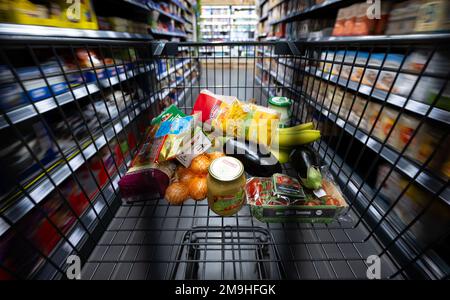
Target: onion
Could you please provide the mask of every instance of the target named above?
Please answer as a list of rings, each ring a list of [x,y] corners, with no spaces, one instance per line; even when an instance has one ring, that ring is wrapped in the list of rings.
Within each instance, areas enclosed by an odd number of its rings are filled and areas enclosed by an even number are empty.
[[[192,199],[197,200],[202,200],[206,198],[207,194],[207,177],[205,176],[197,176],[193,178],[189,184],[188,189],[189,187],[189,193]]]
[[[214,152],[207,154],[211,162],[215,159],[221,157],[222,157],[226,155],[222,152],[217,152],[219,151],[215,152]]]
[[[194,172],[198,174],[204,174],[208,173],[208,169],[211,162],[211,161],[207,155],[205,154],[201,154],[193,159],[190,166],[190,169]]]
[[[181,166],[177,168],[176,173],[176,177],[177,181],[178,181],[187,185],[188,185],[190,181],[194,178],[195,174],[191,170]]]
[[[165,198],[170,204],[175,205],[181,205],[185,200],[189,198],[189,191],[187,185],[183,183],[179,182],[175,182],[171,184],[170,184],[166,190],[165,194]]]

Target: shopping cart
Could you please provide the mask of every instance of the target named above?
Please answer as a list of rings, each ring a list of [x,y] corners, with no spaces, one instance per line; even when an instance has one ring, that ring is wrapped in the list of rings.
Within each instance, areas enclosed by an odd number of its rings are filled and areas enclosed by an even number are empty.
[[[435,166],[448,144],[450,113],[441,106],[448,82],[448,70],[432,72],[427,66],[435,63],[436,54],[446,56],[445,42],[449,37],[445,35],[417,36],[407,40],[369,38],[363,41],[347,38],[323,41],[246,43],[124,43],[41,40],[32,44],[15,40],[2,47],[2,60],[11,67],[9,48],[26,46],[35,63],[38,49],[51,50],[57,58],[60,50],[69,49],[74,62],[79,47],[96,52],[99,57],[121,57],[95,65],[92,51],[84,51],[91,64],[76,67],[73,73],[94,70],[94,79],[86,84],[86,77],[77,88],[69,87],[70,98],[80,112],[82,99],[92,106],[98,126],[93,130],[85,117],[81,123],[87,132],[82,139],[74,135],[68,138],[76,143],[65,149],[56,135],[49,135],[56,148],[57,167],[37,156],[34,148],[25,146],[42,174],[38,181],[24,177],[26,184],[14,182],[16,198],[9,198],[0,214],[5,234],[20,241],[13,245],[24,245],[41,263],[17,267],[16,260],[0,260],[0,268],[10,277],[66,278],[66,258],[72,253],[82,258],[83,266],[82,279],[295,279],[449,278],[448,244],[450,194],[447,177]],[[348,211],[331,224],[263,223],[254,218],[248,205],[232,217],[221,217],[209,210],[207,202],[188,200],[181,206],[171,206],[163,199],[123,204],[117,186],[118,179],[124,174],[150,120],[170,104],[175,104],[187,114],[191,113],[197,96],[203,89],[266,106],[269,96],[285,96],[293,100],[291,125],[313,121],[323,137],[313,144],[339,183],[349,205]],[[25,206],[37,211],[50,229],[57,232],[53,248],[42,250],[20,222]],[[412,156],[409,150],[422,129],[438,128],[437,140],[425,159]],[[45,205],[48,194],[43,193],[42,184],[55,191],[52,196],[62,202],[73,222],[63,227],[53,217],[53,211]],[[27,145],[26,128],[20,127],[21,117],[15,110],[2,109],[3,122],[22,145]],[[115,93],[109,106],[103,90],[114,87],[122,94],[131,83],[139,85],[138,97],[124,98],[124,107],[119,107]],[[405,123],[403,116],[414,116],[414,130],[408,132],[408,140],[401,145],[391,141],[399,125]],[[60,185],[69,178],[76,183],[70,185],[84,195],[85,206],[78,210]],[[415,89],[426,79],[433,78],[434,97],[427,96],[428,104],[416,98]],[[413,76],[414,82],[406,94],[397,91],[394,83],[403,74]],[[51,91],[50,104],[67,120],[64,98]],[[423,66],[419,71],[402,68],[419,50]],[[43,123],[48,122],[39,100],[26,105]],[[104,121],[99,115],[91,95],[100,93],[106,108]],[[78,170],[84,165],[94,191],[90,193]],[[394,113],[389,126],[378,129],[386,111]],[[297,176],[289,163],[283,165],[283,173]],[[109,71],[114,73],[100,79],[96,68]],[[410,194],[412,189],[423,196],[419,204]],[[94,168],[92,158],[104,149],[104,153]],[[60,64],[60,71],[68,83],[70,73]],[[23,87],[23,79],[13,70],[13,79]],[[386,81],[387,88],[376,84],[379,78]],[[141,123],[135,122],[139,112],[144,112]],[[101,183],[95,170],[105,174]],[[64,122],[70,135],[72,124]],[[40,67],[40,78],[48,76]],[[11,245],[4,241],[2,250]],[[109,110],[116,108],[116,118]],[[386,54],[399,53],[395,58]]]

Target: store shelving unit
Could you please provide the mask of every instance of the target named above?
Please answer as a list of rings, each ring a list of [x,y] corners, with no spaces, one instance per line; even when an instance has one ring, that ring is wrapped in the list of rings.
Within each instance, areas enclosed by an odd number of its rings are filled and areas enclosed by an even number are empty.
[[[112,149],[120,152],[115,144],[125,136],[127,146],[132,138],[141,139],[137,126],[150,116],[160,110],[162,101],[181,102],[186,98],[186,91],[176,87],[187,78],[193,85],[197,79],[197,61],[184,59],[182,63],[167,64],[167,71],[161,72],[157,60],[147,58],[123,72],[118,71],[123,65],[116,64],[103,66],[103,71],[114,69],[119,73],[95,81],[72,86],[65,92],[29,104],[25,104],[3,110],[0,117],[0,132],[12,132],[22,125],[46,119],[48,115],[58,115],[61,110],[72,109],[115,90],[122,90],[136,84],[144,86],[145,96],[126,104],[126,108],[118,111],[117,117],[111,116],[107,123],[100,125],[98,129],[91,132],[91,138],[80,139],[79,144],[64,151],[57,160],[51,163],[19,184],[22,189],[12,191],[0,201],[0,240],[9,239],[13,230],[31,218],[35,218],[46,207],[56,201],[55,194],[62,196],[64,208],[72,205],[67,195],[61,193],[68,182],[79,182],[77,178],[94,162],[98,163],[98,157],[109,153],[114,164],[118,159]],[[195,1],[170,1],[171,4],[179,8],[179,14],[173,14],[163,10],[150,1],[124,0],[115,0],[113,4],[120,9],[121,5],[138,13],[150,15],[155,12],[162,18],[180,25],[183,31],[163,31],[151,28],[147,34],[100,30],[91,30],[15,24],[0,24],[0,37],[7,45],[26,50],[26,44],[41,45],[50,49],[51,45],[58,45],[59,49],[65,49],[69,47],[103,47],[103,51],[112,48],[130,51],[138,45],[141,56],[149,52],[156,39],[193,41],[196,37],[196,17],[194,11]],[[52,278],[59,269],[64,267],[66,258],[75,251],[79,254],[78,250],[87,251],[101,228],[111,217],[118,205],[117,197],[118,181],[126,171],[136,147],[131,145],[129,151],[123,154],[123,162],[117,166],[114,173],[107,175],[107,179],[94,194],[87,196],[89,205],[81,211],[76,212],[70,207],[70,226],[64,228],[57,243],[51,246],[35,264],[31,271],[21,271],[21,276],[31,278]],[[180,55],[186,57],[189,53],[189,48],[180,49]],[[92,173],[92,179],[99,184],[101,180]],[[158,84],[159,92],[149,86]],[[186,77],[173,76],[176,71]],[[102,67],[97,67],[94,72],[102,72]],[[44,212],[44,218],[54,218]],[[62,76],[56,73],[45,76]],[[41,223],[35,223],[38,229]]]
[[[257,18],[254,9],[254,7],[245,5],[220,5],[216,6],[202,6],[201,27],[202,38],[204,41],[215,42],[246,41],[254,40],[255,26],[257,22]],[[225,48],[223,53],[216,49],[218,51],[213,51],[216,56],[225,55],[231,50]],[[201,48],[201,51],[207,55],[212,55],[212,53]]]
[[[405,240],[397,251],[407,260],[423,249],[413,236],[406,235],[409,220],[418,221],[406,214],[414,215],[413,210],[406,208],[415,196],[399,198],[401,203],[390,204],[391,198],[396,196],[384,194],[385,187],[376,186],[383,175],[379,173],[383,166],[400,176],[397,182],[391,183],[391,187],[396,184],[404,188],[401,184],[405,182],[414,187],[414,193],[420,191],[423,198],[433,199],[446,212],[450,204],[450,190],[447,176],[437,169],[443,162],[437,163],[434,157],[436,167],[431,167],[430,157],[427,162],[417,160],[407,153],[376,136],[375,131],[363,128],[348,116],[343,104],[338,104],[339,111],[324,104],[324,97],[331,96],[318,95],[317,89],[322,91],[338,89],[350,97],[359,97],[369,102],[421,121],[424,126],[430,126],[446,136],[450,123],[450,111],[428,99],[423,99],[414,94],[397,94],[393,91],[385,90],[345,77],[339,72],[324,72],[323,64],[328,63],[331,68],[345,66],[351,70],[371,68],[370,64],[332,60],[324,60],[319,55],[325,51],[363,51],[370,52],[369,48],[378,53],[410,53],[419,49],[426,49],[446,55],[447,50],[440,46],[450,41],[450,35],[444,32],[411,33],[399,35],[332,36],[314,33],[304,38],[291,39],[288,31],[278,30],[289,23],[303,21],[322,17],[333,18],[340,9],[362,1],[328,0],[296,11],[292,9],[286,13],[272,13],[286,1],[261,1],[256,5],[259,19],[258,32],[258,40],[268,42],[291,41],[299,51],[299,57],[295,59],[279,56],[270,50],[270,44],[256,49],[257,59],[255,65],[258,88],[267,97],[284,95],[298,101],[299,105],[293,110],[304,120],[303,112],[320,124],[324,130],[336,131],[336,136],[320,143],[317,149],[339,179],[349,197],[357,201],[353,204],[356,209],[363,208],[364,214],[368,216],[368,226],[375,226],[381,240],[389,244],[400,233],[405,234]],[[417,78],[417,87],[422,79],[448,82],[448,75],[443,71],[436,73],[427,69],[423,73],[404,70],[387,65],[379,67],[383,72],[398,73]],[[428,261],[441,261],[433,253],[429,253]],[[431,263],[436,272],[430,270],[430,274],[440,274],[441,270],[435,264]],[[308,93],[305,85],[314,83],[315,87]],[[360,152],[342,151],[355,146]],[[446,89],[437,89],[442,93],[441,97],[447,97]],[[434,147],[438,148],[442,140],[436,140]],[[338,97],[336,91],[332,97]],[[412,52],[405,51],[408,47]],[[405,193],[411,193],[412,189]]]

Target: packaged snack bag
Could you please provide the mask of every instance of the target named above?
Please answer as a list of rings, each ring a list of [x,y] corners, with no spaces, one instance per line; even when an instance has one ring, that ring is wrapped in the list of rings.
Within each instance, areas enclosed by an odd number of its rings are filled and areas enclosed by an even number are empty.
[[[132,162],[131,168],[127,171],[126,175],[121,178],[119,182],[119,186],[122,197],[125,201],[130,202],[152,199],[159,199],[164,196],[165,191],[175,170],[175,164],[169,161],[158,163],[154,161],[154,148],[153,146],[155,142],[152,136],[151,131],[147,135],[145,143],[141,147]]]
[[[200,120],[209,125],[220,134],[225,134],[229,136],[241,137],[254,142],[270,145],[271,141],[272,128],[277,128],[280,117],[280,115],[277,111],[264,107],[253,104],[241,102],[237,98],[219,95],[216,95],[208,91],[204,90],[199,95],[193,108],[193,113],[201,112]]]

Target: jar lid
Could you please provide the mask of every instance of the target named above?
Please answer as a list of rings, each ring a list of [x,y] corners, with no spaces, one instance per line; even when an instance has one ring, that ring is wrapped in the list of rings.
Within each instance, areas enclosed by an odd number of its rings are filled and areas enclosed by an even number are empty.
[[[272,105],[280,107],[288,107],[291,105],[291,101],[289,98],[285,97],[282,97],[277,96],[273,97],[270,97],[269,99],[269,103]]]
[[[244,170],[243,164],[237,159],[232,157],[228,157],[220,157],[213,160],[209,167],[209,174],[214,178],[220,181],[232,181],[238,178],[243,174]]]

